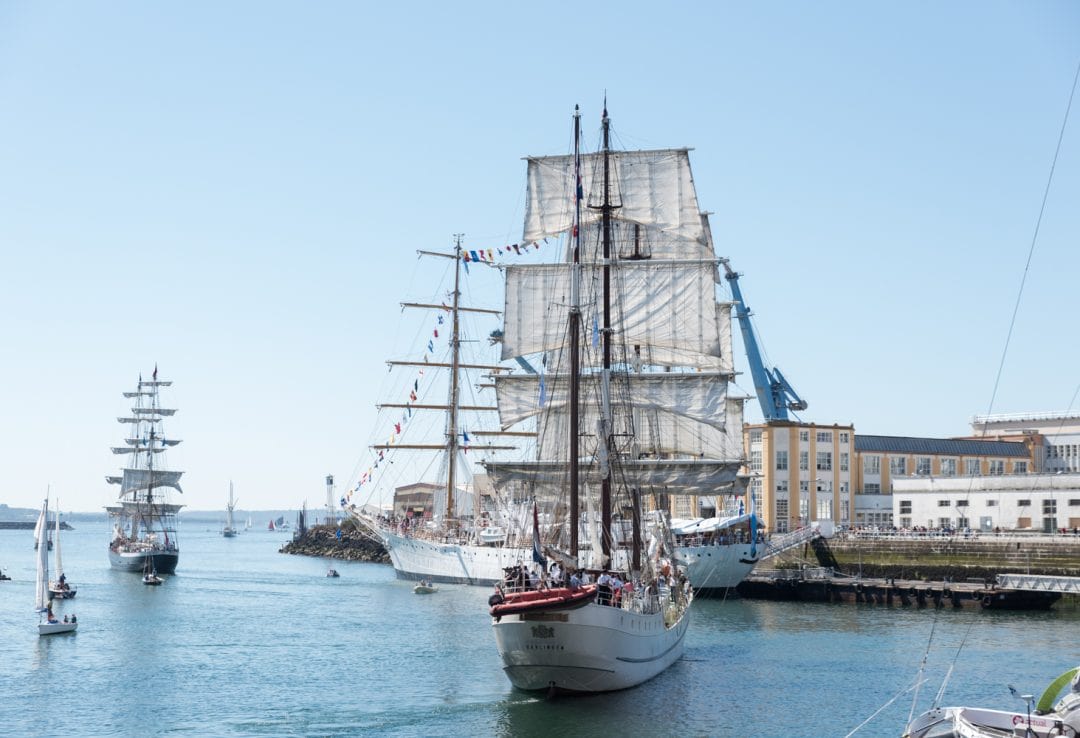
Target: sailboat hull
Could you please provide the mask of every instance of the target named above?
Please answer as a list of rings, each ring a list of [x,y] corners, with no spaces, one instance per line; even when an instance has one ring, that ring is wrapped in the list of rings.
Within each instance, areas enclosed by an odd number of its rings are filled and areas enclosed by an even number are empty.
[[[664,612],[638,613],[627,609],[591,603],[577,609],[545,612],[531,612],[493,619],[493,630],[506,675],[516,688],[531,691],[539,690],[574,693],[590,693],[622,690],[642,683],[661,673],[682,656],[685,636],[689,622],[689,609],[685,610],[677,622],[666,624]]]
[[[39,636],[76,632],[78,623],[67,623],[63,622],[51,623],[47,623],[43,622],[38,624]]]
[[[178,564],[179,555],[178,551],[134,552],[120,552],[109,549],[109,555],[110,563],[113,569],[136,572],[155,571],[161,574],[173,574]]]
[[[378,536],[387,550],[398,578],[410,580],[426,579],[439,582],[489,586],[504,580],[504,569],[532,561],[532,550],[524,548],[439,543],[398,533],[369,521],[365,524]],[[760,557],[763,546],[752,547],[750,543],[733,543],[690,546],[678,546],[676,556],[687,564],[687,572],[691,585],[699,596],[722,595],[737,586],[753,569]],[[582,552],[583,564],[588,565],[588,552]]]

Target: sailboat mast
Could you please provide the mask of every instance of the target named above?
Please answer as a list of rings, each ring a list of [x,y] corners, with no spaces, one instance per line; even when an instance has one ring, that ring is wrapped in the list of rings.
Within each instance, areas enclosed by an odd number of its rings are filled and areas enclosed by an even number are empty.
[[[454,258],[455,262],[454,287],[452,298],[452,323],[450,344],[452,349],[450,393],[449,402],[447,438],[448,466],[446,496],[447,503],[446,517],[451,520],[454,516],[454,496],[458,443],[457,414],[459,394],[460,337],[459,332],[459,309],[461,257],[461,246],[463,234],[455,234]]]
[[[610,393],[611,336],[610,289],[611,224],[610,169],[610,125],[605,101],[602,119],[603,147],[603,196],[601,210],[602,219],[603,279],[603,328],[601,332],[603,359],[602,386],[602,435],[598,442],[607,450],[601,455],[609,461],[602,469],[601,494],[601,543],[603,558],[610,561],[612,547],[611,534],[612,503],[611,498],[610,436],[612,427]]]
[[[570,488],[569,493],[570,555],[576,557],[578,553],[579,509],[579,380],[580,367],[579,342],[581,317],[580,312],[580,234],[582,191],[580,148],[580,108],[575,105],[574,122],[575,211],[572,235],[571,300],[568,314],[568,325],[570,356],[569,381],[569,407],[570,411],[569,434]]]

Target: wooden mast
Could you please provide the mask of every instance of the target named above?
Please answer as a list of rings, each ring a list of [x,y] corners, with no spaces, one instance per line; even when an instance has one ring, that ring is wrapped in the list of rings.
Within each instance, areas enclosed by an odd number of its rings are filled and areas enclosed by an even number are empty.
[[[578,553],[579,511],[579,393],[580,351],[579,342],[581,317],[580,309],[580,232],[582,189],[580,150],[580,111],[576,104],[574,117],[575,214],[572,235],[571,304],[568,313],[570,354],[569,401],[570,411],[569,434],[570,478],[570,509],[569,513],[570,535],[570,555],[576,557]]]

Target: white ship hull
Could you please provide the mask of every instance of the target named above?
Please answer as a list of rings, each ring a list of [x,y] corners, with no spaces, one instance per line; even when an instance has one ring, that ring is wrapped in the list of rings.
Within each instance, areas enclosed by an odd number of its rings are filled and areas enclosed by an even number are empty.
[[[514,686],[520,689],[586,693],[620,690],[638,685],[656,676],[681,657],[689,618],[689,609],[670,627],[666,627],[664,612],[645,614],[619,608],[591,603],[577,609],[512,615],[493,620],[494,635],[506,675]]]
[[[427,579],[440,582],[490,586],[503,581],[505,568],[532,561],[532,548],[484,546],[436,542],[387,530],[368,523],[386,547],[398,577],[411,580]],[[722,594],[737,585],[753,570],[764,548],[760,543],[754,548],[748,542],[677,547],[677,558],[685,562],[691,586],[701,595]],[[582,552],[581,559],[587,567],[589,552]]]

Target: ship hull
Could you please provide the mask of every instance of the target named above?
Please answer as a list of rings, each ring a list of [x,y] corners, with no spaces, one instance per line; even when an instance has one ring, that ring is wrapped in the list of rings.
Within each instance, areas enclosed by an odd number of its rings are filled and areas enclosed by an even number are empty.
[[[645,614],[621,608],[590,603],[575,609],[524,613],[493,619],[494,635],[505,673],[512,685],[520,690],[574,693],[590,693],[614,691],[633,687],[657,676],[682,656],[690,612],[686,609],[679,620],[667,626],[664,612]]]
[[[387,549],[397,576],[409,580],[425,579],[439,582],[489,586],[504,580],[504,569],[532,561],[532,549],[439,543],[371,526]],[[735,588],[753,569],[760,557],[763,545],[754,547],[747,543],[677,546],[677,557],[687,563],[687,573],[692,587],[703,596],[722,595]],[[586,551],[582,556],[583,563],[588,564]]]
[[[109,557],[112,568],[123,571],[140,572],[155,571],[160,574],[173,574],[178,564],[179,555],[178,551],[126,552],[120,552],[109,550]]]

